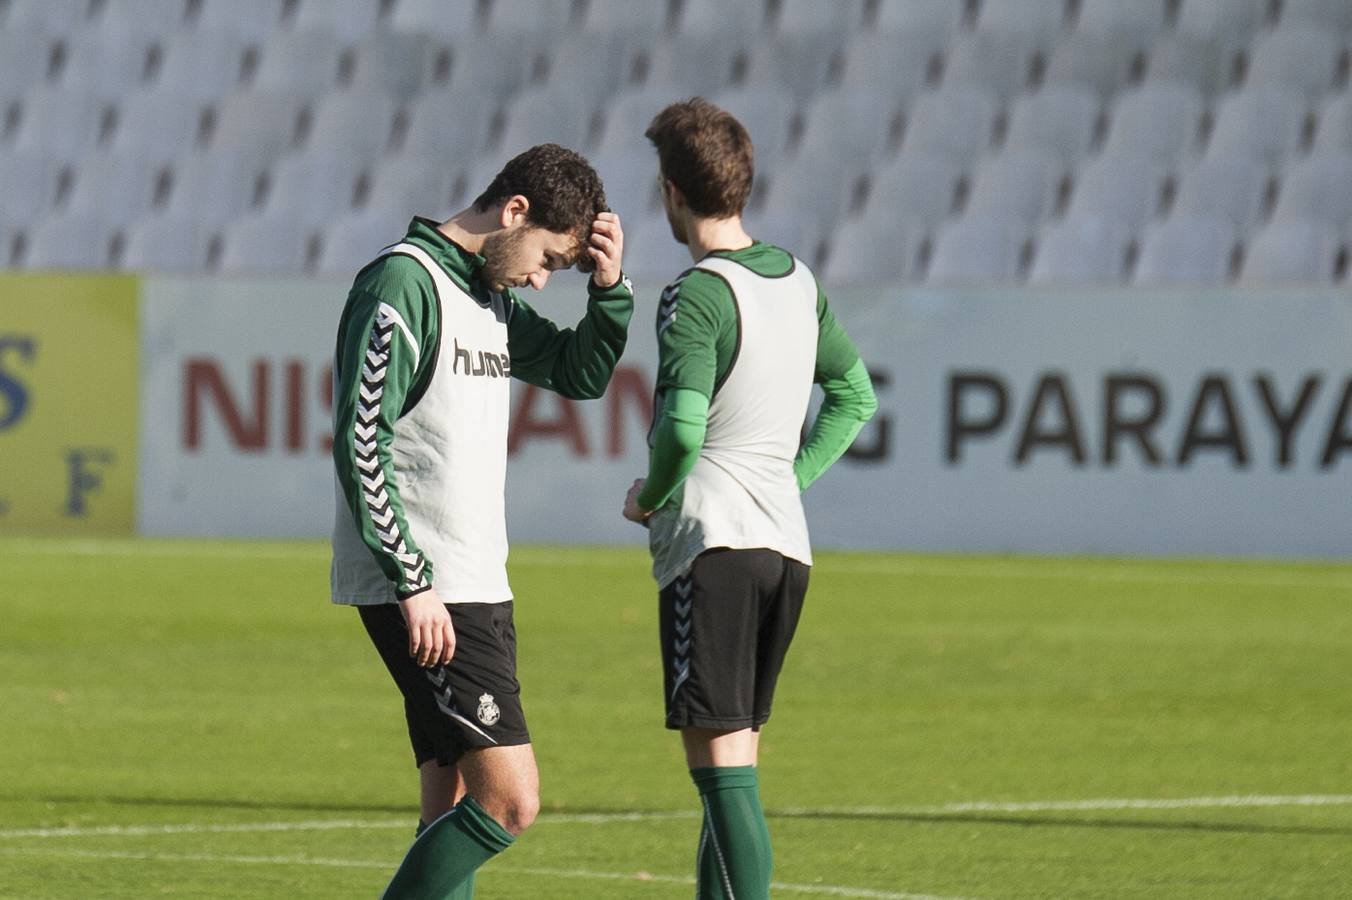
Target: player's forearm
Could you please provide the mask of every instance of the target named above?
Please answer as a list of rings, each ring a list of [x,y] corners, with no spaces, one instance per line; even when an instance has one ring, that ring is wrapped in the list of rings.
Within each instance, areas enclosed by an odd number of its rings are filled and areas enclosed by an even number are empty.
[[[667,502],[696,463],[703,445],[707,427],[709,400],[697,391],[678,389],[668,393],[655,430],[648,475],[643,490],[637,498],[638,505],[646,510],[656,510]]]
[[[633,310],[633,295],[626,278],[607,290],[589,283],[589,297],[586,314],[574,329],[559,329],[533,312],[509,324],[509,346],[512,356],[514,375],[530,383],[553,390],[570,399],[593,399],[603,395],[626,345],[628,328]]]
[[[876,412],[877,402],[866,367],[862,360],[858,360],[840,379],[829,379],[821,384],[826,395],[806,440],[795,458],[794,471],[800,490],[805,490],[827,470],[845,451]]]

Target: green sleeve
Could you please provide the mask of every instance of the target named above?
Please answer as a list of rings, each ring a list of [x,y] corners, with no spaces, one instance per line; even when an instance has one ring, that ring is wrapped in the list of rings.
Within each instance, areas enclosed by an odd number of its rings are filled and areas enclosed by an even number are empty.
[[[657,328],[658,336],[658,358],[656,388],[658,393],[680,389],[697,391],[710,401],[731,366],[737,343],[737,319],[730,289],[722,277],[710,272],[692,269],[663,291],[659,302]]]
[[[357,529],[401,599],[432,587],[432,567],[408,529],[390,455],[395,423],[415,396],[434,359],[438,325],[434,290],[418,263],[392,258],[364,272],[349,294],[339,327],[335,363],[333,459],[338,482]]]
[[[508,343],[513,376],[573,399],[595,399],[603,394],[626,345],[628,325],[633,311],[632,286],[626,277],[604,291],[589,281],[587,311],[575,329],[561,329],[514,294],[512,311],[508,323]]]
[[[667,502],[693,467],[699,456],[707,429],[709,399],[698,391],[687,389],[678,389],[664,393],[664,401],[653,434],[649,470],[645,484],[637,499],[638,505],[645,510],[656,510]]]
[[[822,386],[825,397],[807,437],[794,460],[794,471],[800,490],[805,490],[827,470],[848,448],[864,425],[876,413],[877,401],[866,367],[852,341],[833,315],[824,295],[819,288],[818,305],[819,327],[815,379]]]

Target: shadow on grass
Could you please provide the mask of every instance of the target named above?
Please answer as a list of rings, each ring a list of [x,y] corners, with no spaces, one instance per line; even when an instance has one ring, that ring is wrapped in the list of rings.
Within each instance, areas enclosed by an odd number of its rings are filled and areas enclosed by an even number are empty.
[[[1059,817],[1019,817],[962,813],[907,813],[861,812],[857,813],[825,811],[783,812],[767,810],[767,817],[774,818],[825,820],[833,819],[861,821],[870,820],[936,824],[956,823],[1001,825],[1017,827],[1045,827],[1068,828],[1186,831],[1225,833],[1352,837],[1352,828],[1344,827],[1270,825],[1266,824],[1195,821],[1124,820],[1110,819],[1083,819]]]

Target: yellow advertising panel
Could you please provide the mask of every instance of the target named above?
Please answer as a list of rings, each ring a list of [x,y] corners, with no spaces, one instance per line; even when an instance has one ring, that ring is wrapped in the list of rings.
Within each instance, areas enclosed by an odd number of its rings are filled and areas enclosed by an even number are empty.
[[[122,536],[133,534],[138,422],[138,278],[125,276],[0,274],[0,536]]]

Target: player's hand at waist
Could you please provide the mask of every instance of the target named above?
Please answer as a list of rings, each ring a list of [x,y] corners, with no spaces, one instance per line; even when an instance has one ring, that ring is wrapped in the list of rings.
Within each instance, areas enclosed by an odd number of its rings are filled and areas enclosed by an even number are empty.
[[[606,289],[614,287],[622,278],[622,259],[624,238],[621,223],[618,215],[612,212],[602,212],[592,224],[587,252],[595,262],[595,269],[592,278],[597,288]]]
[[[623,514],[626,519],[646,526],[654,511],[644,509],[638,504],[637,499],[644,487],[646,479],[636,479],[631,486],[626,496],[623,509]]]
[[[456,641],[452,620],[446,607],[434,590],[428,589],[398,602],[409,631],[409,653],[421,667],[433,667],[449,663],[453,655]]]

